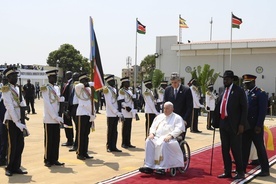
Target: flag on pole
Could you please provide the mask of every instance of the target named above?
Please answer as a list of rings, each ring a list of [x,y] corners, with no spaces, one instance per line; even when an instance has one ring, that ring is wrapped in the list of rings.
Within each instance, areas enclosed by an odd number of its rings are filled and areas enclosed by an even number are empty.
[[[102,67],[100,55],[96,37],[93,25],[93,20],[90,16],[90,43],[91,45],[90,61],[93,62],[94,81],[94,86],[95,90],[100,90],[104,85],[104,78],[103,69]]]
[[[146,32],[146,26],[145,26],[137,20],[137,32],[141,34],[145,34]]]
[[[242,24],[242,19],[236,16],[232,13],[232,28],[238,28],[239,29],[240,28],[240,24]]]
[[[189,28],[187,24],[186,25],[186,20],[180,17],[182,16],[179,16],[179,17],[179,27],[182,28]]]

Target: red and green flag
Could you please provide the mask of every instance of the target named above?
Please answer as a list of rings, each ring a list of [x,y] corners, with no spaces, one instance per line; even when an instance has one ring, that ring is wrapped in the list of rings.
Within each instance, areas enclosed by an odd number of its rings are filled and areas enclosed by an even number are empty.
[[[232,28],[238,28],[239,29],[240,28],[240,24],[242,24],[242,19],[236,16],[232,13]]]
[[[146,26],[145,26],[137,20],[137,32],[141,34],[145,34],[146,32]]]

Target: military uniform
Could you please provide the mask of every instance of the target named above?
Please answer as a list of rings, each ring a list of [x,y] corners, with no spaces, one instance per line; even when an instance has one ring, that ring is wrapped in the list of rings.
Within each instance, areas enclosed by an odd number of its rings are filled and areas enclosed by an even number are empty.
[[[9,84],[2,87],[2,94],[6,111],[3,122],[5,122],[7,128],[8,142],[7,164],[6,171],[6,176],[12,176],[13,173],[25,174],[28,172],[24,172],[20,169],[22,153],[24,148],[24,142],[23,129],[26,129],[26,125],[22,124],[21,119],[20,110],[20,106],[26,106],[25,100],[22,95],[22,100],[20,103],[20,96],[19,88],[17,85],[9,83]],[[13,76],[10,75],[17,75],[16,68],[9,68],[4,71],[4,76],[5,74],[8,78]]]
[[[70,111],[70,114],[74,122],[75,126],[75,140],[73,146],[69,151],[76,151],[78,146],[78,140],[77,142],[78,134],[78,119],[76,113],[78,105],[78,99],[76,95],[75,88],[76,85],[79,84],[79,81],[75,81],[72,85],[72,91],[71,91],[68,103]]]
[[[208,112],[207,121],[207,128],[208,130],[212,130],[211,125],[211,121],[213,118],[214,111],[215,107],[216,100],[217,98],[216,94],[215,94],[212,89],[212,91],[208,90],[206,93],[205,100],[206,104],[206,108]],[[213,87],[213,85],[209,85],[208,87],[209,89]]]
[[[116,146],[117,142],[118,132],[117,133],[117,128],[119,117],[123,117],[122,113],[120,112],[119,111],[117,100],[117,90],[113,87],[109,85],[104,87],[103,91],[105,99],[106,105],[107,126],[107,145],[106,143],[107,151],[109,152],[116,151],[114,152],[119,152],[122,150],[118,150]],[[110,75],[106,77],[105,80],[107,83],[112,82],[114,82],[114,75]]]
[[[266,92],[254,85],[254,88],[252,85],[252,89],[249,89],[247,97],[248,97],[248,114],[247,119],[250,127],[248,130],[243,133],[242,141],[242,145],[244,170],[245,170],[248,164],[248,160],[250,152],[251,145],[253,140],[253,142],[257,150],[258,158],[261,168],[261,176],[268,176],[269,174],[269,164],[263,137],[264,137],[264,129],[263,127],[266,114],[267,102],[267,97]],[[243,76],[243,79],[246,87],[251,84],[246,84],[251,82],[256,79],[256,76],[247,74]]]
[[[191,132],[200,133],[202,132],[198,130],[198,120],[199,112],[201,107],[205,107],[201,104],[200,103],[200,94],[198,88],[194,85],[192,85],[191,86],[190,87],[192,93],[193,99],[193,114],[192,119]],[[192,81],[189,82],[192,84],[194,82]]]
[[[156,106],[156,102],[154,97],[153,92],[151,89],[147,88],[146,89],[143,94],[143,96],[145,103],[145,114],[146,120],[145,124],[146,136],[145,134],[146,138],[149,134],[149,128],[150,128],[152,124],[154,119],[159,113],[156,109],[155,104]],[[147,81],[145,81],[144,84],[146,85],[152,82],[149,80]]]
[[[164,99],[165,88],[167,87],[167,81],[161,81],[160,86],[157,92],[158,94],[157,104],[158,104],[160,109],[160,113],[164,112],[163,111],[163,107]]]
[[[57,86],[49,83],[45,86],[41,86],[40,92],[41,91],[44,103],[44,114],[43,118],[44,128],[44,162],[46,167],[51,167],[51,165],[63,165],[63,163],[58,163],[59,155],[60,133],[60,123],[63,122],[63,118],[58,115],[59,110],[60,102],[65,100],[64,99],[60,97],[60,88]],[[57,70],[50,70],[45,73],[49,76],[47,77],[53,76],[54,78],[57,74]]]
[[[76,97],[77,96],[79,104],[77,108],[76,114],[79,118],[78,123],[78,143],[77,154],[77,158],[81,160],[85,160],[87,158],[93,158],[88,155],[88,148],[89,140],[90,128],[94,129],[95,110],[92,115],[91,94],[91,89],[90,87],[86,87],[83,83],[80,83],[75,86]],[[79,81],[82,82],[81,80],[87,78],[86,74],[81,74],[79,77]],[[93,86],[94,84],[93,82],[89,82],[89,86]]]
[[[135,146],[131,145],[131,135],[132,123],[132,119],[135,118],[135,113],[136,115],[137,111],[138,110],[134,109],[133,95],[131,90],[127,89],[124,87],[122,87],[119,91],[118,101],[120,101],[122,109],[123,110],[121,110],[124,117],[124,121],[122,123],[122,147],[127,148],[132,148]],[[129,78],[127,77],[121,79],[121,82],[129,82]]]

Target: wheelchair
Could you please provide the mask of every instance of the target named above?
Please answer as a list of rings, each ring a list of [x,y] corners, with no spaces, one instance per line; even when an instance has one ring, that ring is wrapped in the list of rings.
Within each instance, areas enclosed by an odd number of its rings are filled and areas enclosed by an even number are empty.
[[[187,170],[189,167],[190,163],[191,153],[189,145],[184,139],[184,137],[182,133],[181,135],[176,138],[179,143],[179,145],[183,154],[184,163],[183,167],[172,168],[166,169],[155,170],[156,175],[157,174],[164,175],[166,174],[166,171],[168,171],[172,177],[176,175],[177,171],[179,171],[179,173],[184,174]]]

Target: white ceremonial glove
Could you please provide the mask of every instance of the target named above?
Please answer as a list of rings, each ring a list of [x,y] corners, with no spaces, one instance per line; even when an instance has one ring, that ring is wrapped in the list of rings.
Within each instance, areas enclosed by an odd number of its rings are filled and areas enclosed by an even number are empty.
[[[201,108],[204,108],[204,105],[200,105]]]
[[[137,112],[137,110],[136,109],[132,109],[131,111],[132,115],[132,118],[135,119],[136,117],[135,116]]]
[[[25,101],[21,101],[20,106],[21,107],[25,107],[26,106],[26,102]]]
[[[94,122],[94,121],[96,117],[95,115],[90,115],[90,119],[89,122]]]
[[[64,123],[64,122],[63,118],[58,116],[58,117],[55,118],[55,120],[59,123]]]
[[[15,124],[23,133],[23,129],[26,129],[26,126],[20,122],[15,123]]]
[[[123,114],[119,112],[117,112],[116,115],[120,118],[124,117],[123,116]]]
[[[133,93],[132,98],[136,99],[136,94],[134,94]]]
[[[94,82],[90,82],[92,81],[88,82],[90,87],[93,86],[94,86]]]
[[[64,96],[62,96],[59,98],[59,102],[64,102],[65,100]]]

